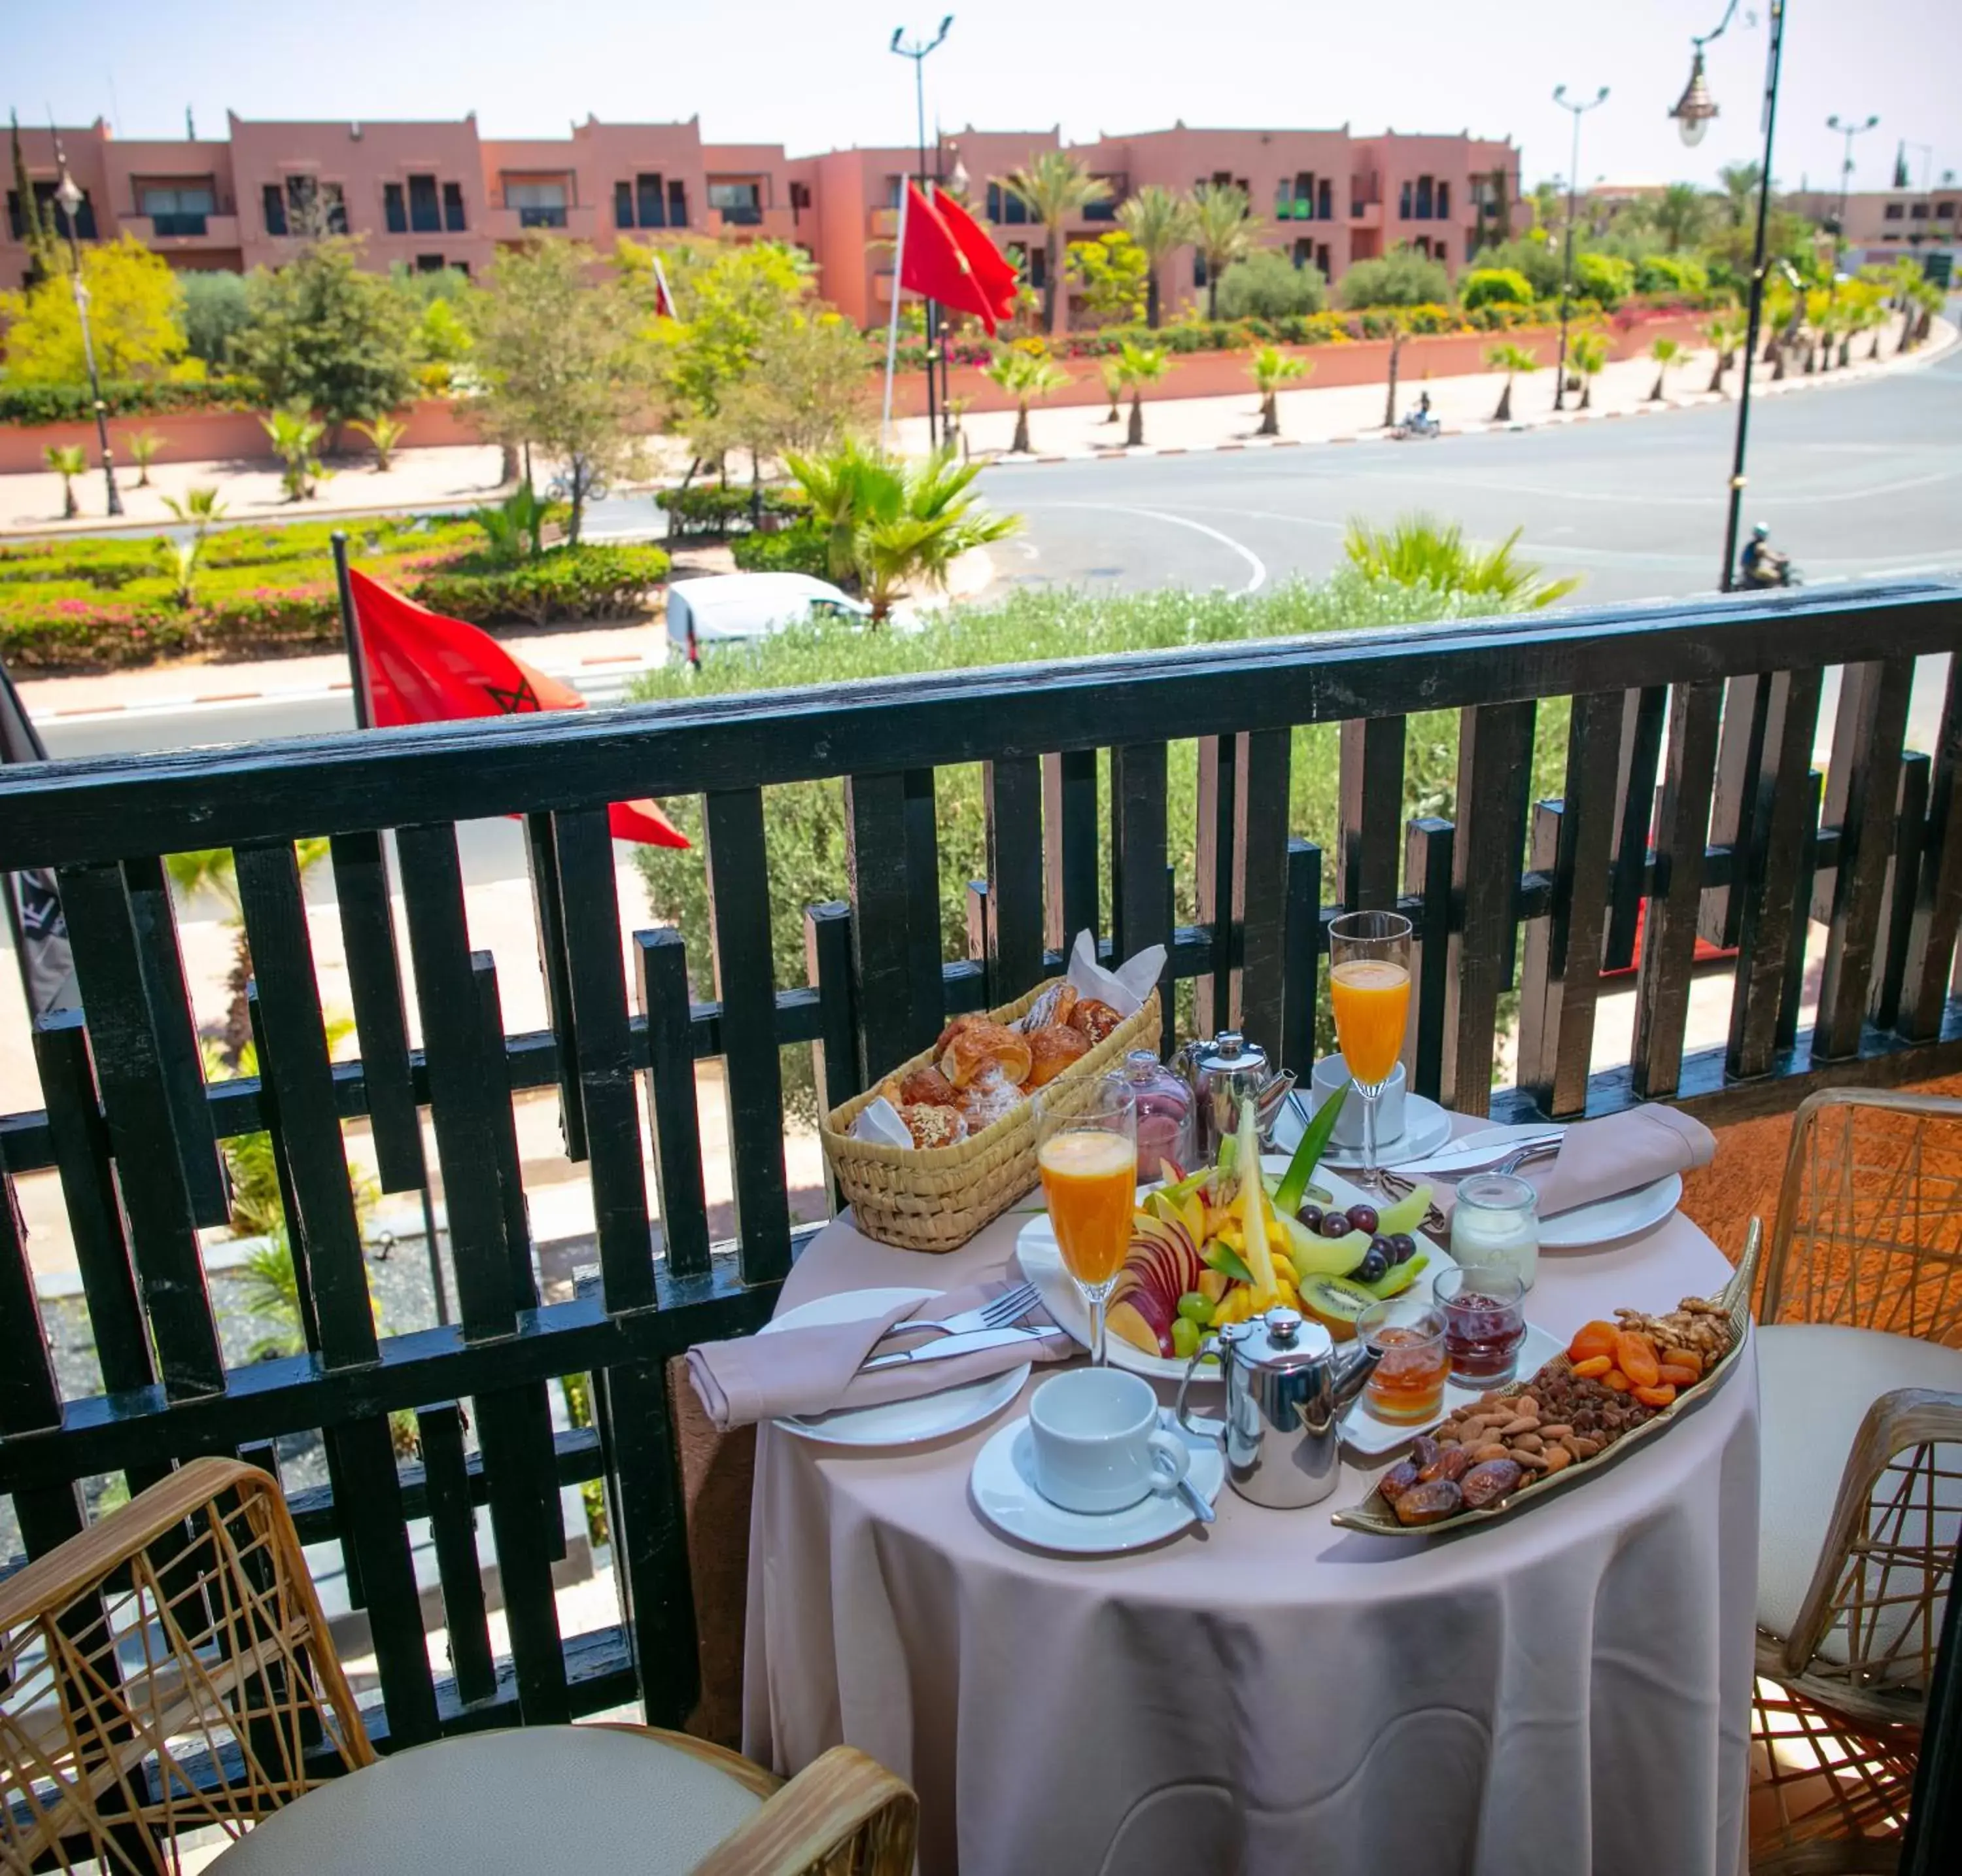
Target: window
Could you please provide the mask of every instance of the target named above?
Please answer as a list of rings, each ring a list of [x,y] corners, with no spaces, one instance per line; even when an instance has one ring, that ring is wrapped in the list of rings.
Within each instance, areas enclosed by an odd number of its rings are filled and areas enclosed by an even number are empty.
[[[1109,194],[1102,200],[1087,203],[1082,210],[1084,220],[1088,222],[1115,223],[1119,206],[1129,193],[1126,177],[1117,175],[1105,175],[1098,178],[1108,185]]]
[[[812,202],[809,186],[803,182],[792,181],[789,186],[790,205],[794,224],[800,213],[810,208]]]
[[[1916,203],[1910,206],[1909,213],[1910,219],[1918,220],[1928,219],[1929,206],[1926,203]]]
[[[288,232],[284,195],[281,187],[276,183],[264,185],[262,194],[264,214],[267,235],[273,237],[284,237]]]
[[[1433,218],[1433,187],[1432,177],[1424,174],[1416,180],[1414,219],[1427,221]]]
[[[206,232],[207,219],[216,211],[215,192],[207,181],[187,183],[144,184],[137,185],[138,212],[151,219],[157,236],[203,236]]]
[[[635,211],[638,225],[644,229],[659,229],[665,226],[667,220],[663,180],[659,174],[641,174],[635,180]]]
[[[1314,244],[1306,237],[1296,239],[1293,247],[1293,264],[1299,270],[1312,264]]]
[[[708,206],[720,213],[725,224],[739,226],[759,226],[763,217],[760,185],[754,181],[710,181],[706,186]]]
[[[323,183],[309,173],[288,175],[285,180],[285,227],[281,232],[345,234],[349,232],[343,190],[339,183]]]
[[[1205,256],[1202,251],[1195,248],[1193,257],[1193,274],[1192,284],[1195,289],[1203,289],[1208,284],[1208,275]]]
[[[993,225],[1025,225],[1030,220],[1029,211],[1022,200],[999,184],[990,182],[986,187],[986,219]]]
[[[1331,253],[1328,244],[1318,244],[1316,251],[1316,267],[1325,280],[1331,278]]]
[[[385,183],[383,186],[385,225],[386,232],[395,235],[407,232],[407,222],[403,186],[397,183]]]
[[[436,178],[432,175],[411,175],[408,179],[410,225],[413,232],[441,232],[441,218]]]
[[[1027,257],[1027,276],[1029,286],[1037,291],[1045,290],[1047,284],[1047,256],[1046,248],[1037,247],[1031,249]]]
[[[1436,184],[1435,202],[1436,219],[1447,220],[1450,218],[1450,190],[1449,181],[1440,180]]]
[[[1276,213],[1277,219],[1313,219],[1316,212],[1316,179],[1312,172],[1301,172],[1291,179],[1283,177],[1277,187]]]
[[[888,175],[884,180],[886,207],[896,209],[900,206],[904,193],[907,179],[903,174]]]
[[[67,217],[54,199],[56,182],[37,181],[32,184],[33,193],[44,222],[64,240],[69,236]],[[93,241],[97,235],[92,203],[85,190],[75,216],[75,233],[78,238]],[[21,238],[24,228],[18,191],[8,192],[8,222],[14,239]]]
[[[668,225],[673,228],[685,229],[689,225],[689,222],[685,184],[681,180],[671,180],[667,187]]]
[[[415,269],[418,273],[440,273],[446,270],[445,257],[439,254],[418,254],[415,257]]]
[[[445,232],[463,232],[466,228],[465,201],[460,182],[443,183],[442,192]]]
[[[1411,181],[1406,181],[1401,184],[1399,201],[1399,219],[1406,221],[1413,219],[1413,188]]]
[[[634,200],[632,184],[625,180],[616,182],[614,187],[614,219],[616,229],[631,229],[634,227]]]
[[[1899,203],[1889,203],[1884,206],[1884,219],[1889,220],[1898,220],[1903,219],[1904,205]]]
[[[1944,202],[1935,204],[1934,213],[1937,219],[1951,219],[1955,215],[1955,204],[1951,202]]]
[[[1325,220],[1333,220],[1332,192],[1332,181],[1327,177],[1319,178],[1317,199],[1317,216]]]
[[[564,181],[507,181],[503,185],[506,207],[516,210],[521,229],[564,229],[567,224],[567,189]]]

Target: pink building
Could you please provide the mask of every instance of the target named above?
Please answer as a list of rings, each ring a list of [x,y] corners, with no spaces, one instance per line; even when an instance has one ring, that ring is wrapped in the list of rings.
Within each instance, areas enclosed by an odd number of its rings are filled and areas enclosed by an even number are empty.
[[[564,139],[484,140],[474,118],[431,123],[271,123],[232,116],[226,141],[120,142],[101,123],[60,133],[63,151],[85,198],[76,230],[84,240],[132,235],[185,270],[276,266],[309,225],[363,235],[370,266],[481,270],[502,246],[554,231],[597,245],[679,230],[797,242],[814,258],[824,294],[858,324],[877,324],[890,309],[897,192],[919,159],[912,148],[848,149],[791,159],[780,145],[705,144],[698,123],[605,125],[590,117]],[[1208,181],[1235,182],[1246,189],[1267,244],[1337,282],[1350,264],[1407,241],[1457,272],[1486,239],[1504,237],[1519,196],[1519,155],[1510,143],[1456,136],[1352,136],[1349,129],[1218,130],[1181,124],[1067,147],[1110,186],[1111,200],[1086,208],[1067,237],[1094,236],[1114,224],[1117,203],[1149,183],[1180,193]],[[1063,147],[1059,132],[969,129],[946,136],[928,160],[949,178],[966,177],[970,202],[1043,286],[1044,237],[999,180],[1041,152]],[[1187,251],[1164,264],[1159,287],[1168,313],[1203,292],[1203,267]],[[53,132],[23,129],[22,148],[34,193],[50,198],[58,176]],[[10,186],[8,218],[0,227],[0,283],[25,279],[21,208]]]

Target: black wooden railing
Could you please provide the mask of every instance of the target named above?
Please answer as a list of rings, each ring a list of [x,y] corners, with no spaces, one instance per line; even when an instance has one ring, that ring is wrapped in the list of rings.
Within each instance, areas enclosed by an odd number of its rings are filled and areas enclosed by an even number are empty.
[[[1296,1065],[1310,1055],[1327,903],[1404,905],[1420,938],[1413,1084],[1468,1111],[1573,1114],[1669,1095],[1717,1120],[1785,1108],[1823,1081],[1908,1081],[1962,1069],[1962,1003],[1951,996],[1962,888],[1962,676],[1951,676],[1932,756],[1903,749],[1914,660],[1962,649],[1962,596],[1925,583],[1204,648],[1188,651],[0,772],[0,867],[56,868],[90,1022],[54,1019],[34,1037],[47,1109],[0,1120],[5,1175],[58,1168],[107,1392],[64,1401],[54,1381],[11,1206],[0,1204],[0,1481],[35,1552],[79,1527],[78,1481],[121,1473],[136,1488],[190,1454],[233,1450],[266,1462],[277,1437],[318,1429],[331,1484],[296,1496],[303,1536],[339,1541],[375,1638],[387,1740],[592,1711],[637,1697],[657,1721],[681,1718],[695,1693],[697,1649],[663,1364],[692,1343],[761,1322],[796,1250],[786,1189],[781,1047],[815,1045],[825,1097],[836,1101],[931,1037],[948,1012],[1011,998],[1053,966],[1067,935],[1101,923],[1100,838],[1108,837],[1110,945],[1120,956],[1162,939],[1201,1028],[1236,1020]],[[226,1370],[194,1234],[226,1216],[217,1141],[264,1129],[275,1139],[308,1352]],[[431,1114],[448,1202],[461,1319],[378,1340],[339,1129],[366,1115],[387,1190],[422,1182],[421,1109]],[[230,845],[253,959],[260,1079],[203,1083],[160,855]],[[675,931],[641,933],[626,980],[605,802],[646,795],[702,797],[714,957],[689,959]],[[546,1032],[506,1036],[492,960],[469,948],[455,823],[504,813],[526,817],[551,1021]],[[570,1153],[590,1166],[600,1277],[573,1300],[542,1306],[524,1221],[511,1095],[559,1088]],[[809,908],[810,983],[773,982],[764,788],[836,777],[850,834],[846,900]],[[552,1597],[560,1485],[606,1481],[621,1620],[596,1635],[562,1637]],[[989,878],[974,890],[973,955],[942,957],[933,769],[983,763]],[[361,1059],[329,1060],[293,841],[328,836]],[[1406,712],[1462,711],[1455,821],[1403,819]],[[727,1069],[737,1236],[711,1245],[692,1070],[708,1056]],[[1341,724],[1338,824],[1290,826],[1287,785],[1298,725]],[[1684,1032],[1698,932],[1736,948],[1728,1045],[1686,1054]],[[1174,927],[1168,746],[1199,740],[1193,925]],[[1603,970],[1628,960],[1638,991],[1631,1063],[1609,1075],[1587,1072]],[[404,1520],[433,1522],[454,1677],[432,1676]],[[1538,704],[1572,698],[1561,799],[1528,799]],[[509,1659],[491,1659],[473,1523],[488,1504],[510,1631]],[[596,1426],[554,1436],[547,1384],[592,1376]],[[1491,1090],[1502,996],[1519,993],[1519,1088]],[[1807,914],[1827,926],[1816,1024],[1798,1026]],[[1823,672],[1845,666],[1826,781],[1813,763]],[[395,829],[411,956],[398,957],[381,826]],[[398,1464],[386,1417],[409,1409],[420,1421],[421,1462]],[[401,990],[405,961],[422,1011],[424,1047],[410,1050]],[[652,1154],[644,1156],[635,1084],[648,1077]],[[654,1258],[645,1165],[652,1165],[662,1255]]]

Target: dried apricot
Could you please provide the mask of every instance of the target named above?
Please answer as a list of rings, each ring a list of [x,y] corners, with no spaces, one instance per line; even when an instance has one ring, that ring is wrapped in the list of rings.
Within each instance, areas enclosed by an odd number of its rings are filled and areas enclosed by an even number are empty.
[[[1701,1377],[1698,1369],[1666,1363],[1660,1366],[1659,1371],[1660,1383],[1680,1386],[1690,1385]]]
[[[1611,1369],[1600,1377],[1603,1385],[1615,1393],[1624,1393],[1629,1392],[1633,1385],[1629,1377],[1619,1369]]]
[[[1577,1379],[1590,1379],[1607,1376],[1614,1366],[1612,1358],[1605,1353],[1576,1362],[1571,1370]]]
[[[1638,1385],[1631,1389],[1631,1397],[1652,1408],[1666,1407],[1675,1399],[1676,1390],[1674,1385],[1666,1382],[1654,1385]]]
[[[1628,1331],[1618,1334],[1615,1347],[1615,1364],[1636,1387],[1653,1387],[1660,1381],[1660,1363],[1654,1346],[1646,1337]]]
[[[1569,1345],[1568,1352],[1571,1360],[1577,1363],[1603,1355],[1613,1356],[1618,1329],[1612,1323],[1597,1321],[1588,1322],[1575,1334]]]

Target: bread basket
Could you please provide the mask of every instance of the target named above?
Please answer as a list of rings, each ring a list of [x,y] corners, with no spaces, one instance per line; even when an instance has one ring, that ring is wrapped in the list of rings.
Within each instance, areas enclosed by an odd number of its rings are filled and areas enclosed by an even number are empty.
[[[854,1139],[848,1131],[858,1114],[877,1097],[876,1088],[832,1110],[820,1125],[822,1144],[842,1197],[851,1205],[856,1227],[867,1236],[896,1248],[935,1254],[955,1251],[1037,1184],[1038,1114],[1070,1115],[1085,1107],[1095,1082],[1133,1049],[1158,1047],[1160,999],[1155,989],[1139,1010],[1039,1091],[1039,1099],[1021,1101],[1010,1114],[957,1145],[927,1150]],[[993,1021],[1012,1024],[1057,980],[1049,980],[1016,1001],[988,1012]],[[935,1060],[931,1049],[897,1065],[891,1072],[901,1077]]]

